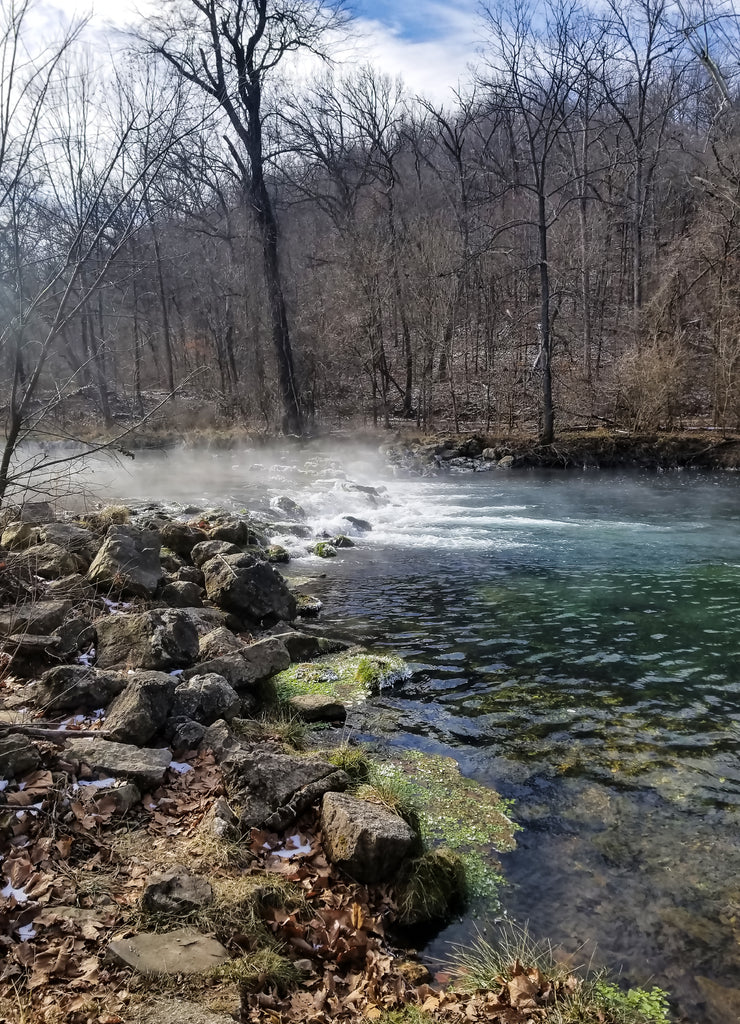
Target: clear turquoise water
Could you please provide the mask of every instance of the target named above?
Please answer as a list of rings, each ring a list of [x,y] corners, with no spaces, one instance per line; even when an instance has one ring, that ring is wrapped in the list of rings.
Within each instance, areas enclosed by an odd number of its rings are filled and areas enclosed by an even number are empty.
[[[627,982],[661,984],[673,993],[679,1010],[690,1020],[734,1020],[714,985],[740,989],[740,483],[733,477],[531,474],[461,476],[389,484],[389,504],[368,513],[375,527],[366,544],[330,566],[324,588],[324,624],[398,651],[417,664],[412,678],[378,703],[397,718],[399,741],[454,754],[466,773],[516,799],[515,817],[523,827],[516,851],[502,859],[510,885],[503,895],[504,911],[570,951],[622,971]],[[444,959],[451,941],[463,940],[482,923],[469,917],[447,929],[426,951]]]
[[[303,503],[314,530],[344,531],[343,513],[367,518],[374,529],[329,563],[306,555],[306,541],[283,536],[296,556],[291,573],[327,576],[312,588],[325,600],[321,628],[395,649],[415,663],[412,678],[377,700],[377,712],[396,728],[396,742],[454,755],[466,773],[515,799],[515,816],[521,827],[516,851],[502,858],[509,885],[502,895],[504,911],[587,962],[592,955],[634,983],[657,983],[670,990],[683,1020],[725,1024],[738,1019],[740,985],[740,478],[674,473],[659,475],[500,473],[395,480],[368,450],[333,453],[314,448],[275,452],[185,453],[137,459],[123,495],[268,509],[269,497],[285,493]],[[449,955],[449,942],[464,940],[487,919],[470,915],[448,927],[425,951],[430,958]],[[385,484],[379,497],[347,489],[347,476],[364,484]],[[97,482],[110,497],[122,491],[100,470]]]

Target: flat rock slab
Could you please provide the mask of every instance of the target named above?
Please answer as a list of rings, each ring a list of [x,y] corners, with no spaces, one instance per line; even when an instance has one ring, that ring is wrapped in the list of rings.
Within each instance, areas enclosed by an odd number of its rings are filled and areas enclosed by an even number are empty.
[[[186,928],[166,933],[140,933],[129,938],[113,941],[108,948],[107,957],[115,963],[128,967],[142,974],[149,975],[169,976],[183,974],[197,974],[206,972],[230,959],[228,952],[220,942],[193,929]]]
[[[126,1020],[127,1024],[194,1024],[234,1024],[234,1016],[214,1012],[193,1002],[172,998],[170,999],[159,999],[152,1003],[136,1005],[127,1005],[126,1010]]]
[[[145,790],[156,788],[162,781],[172,758],[169,748],[139,748],[135,746],[96,738],[81,738],[68,741],[65,750],[66,757],[88,764],[93,770],[132,781]]]

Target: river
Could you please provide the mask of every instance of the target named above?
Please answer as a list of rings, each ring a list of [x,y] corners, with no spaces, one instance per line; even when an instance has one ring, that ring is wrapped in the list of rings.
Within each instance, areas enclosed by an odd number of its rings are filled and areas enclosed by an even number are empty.
[[[606,964],[632,983],[663,985],[687,1020],[736,1020],[740,983],[740,480],[730,475],[506,472],[393,478],[376,453],[346,447],[338,454],[312,447],[282,450],[138,455],[125,480],[101,464],[92,480],[100,494],[267,509],[271,495],[287,494],[302,504],[313,527],[335,533],[348,513],[367,519],[374,527],[330,562],[305,553],[305,541],[291,536],[291,573],[319,576],[312,589],[325,601],[322,621],[327,633],[338,632],[402,654],[413,663],[413,676],[376,702],[396,730],[395,742],[454,755],[465,773],[515,800],[513,816],[521,827],[516,851],[504,857],[503,912],[582,959]],[[462,941],[487,921],[467,915],[432,941],[426,955],[445,958],[451,941]],[[348,480],[385,488],[379,496],[348,488]]]

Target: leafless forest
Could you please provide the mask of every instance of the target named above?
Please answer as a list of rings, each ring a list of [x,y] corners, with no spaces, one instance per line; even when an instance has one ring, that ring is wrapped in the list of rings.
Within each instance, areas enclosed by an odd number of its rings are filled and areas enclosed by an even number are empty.
[[[26,435],[74,435],[91,416],[111,429],[137,419],[162,402],[170,422],[188,426],[239,425],[294,433],[344,423],[385,425],[404,417],[421,428],[539,432],[545,441],[565,427],[605,426],[647,430],[700,424],[734,430],[740,416],[740,137],[736,110],[740,25],[733,6],[647,0],[610,0],[595,7],[553,0],[530,7],[519,0],[480,13],[480,50],[468,80],[443,108],[362,65],[335,58],[353,25],[341,10],[313,0],[168,0],[157,19],[140,25],[111,52],[91,43],[82,23],[46,44],[28,0],[6,0],[0,12],[0,369],[5,426],[0,497],[12,452]]]

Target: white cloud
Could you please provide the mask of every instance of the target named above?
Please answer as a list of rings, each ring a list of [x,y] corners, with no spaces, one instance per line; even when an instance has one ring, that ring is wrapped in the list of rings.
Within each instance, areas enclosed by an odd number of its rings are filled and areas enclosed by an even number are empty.
[[[476,61],[480,31],[472,0],[459,0],[455,3],[436,0],[420,0],[413,8],[413,17],[394,18],[392,25],[376,19],[360,18],[353,22],[351,35],[342,49],[341,60],[345,66],[355,63],[371,63],[383,72],[394,77],[400,75],[411,93],[424,95],[436,102],[451,101],[453,91],[469,78],[469,66]],[[99,44],[110,34],[112,46],[114,31],[130,25],[149,9],[158,9],[154,0],[94,0],[94,5],[86,5],[78,0],[39,0],[35,15],[45,27],[45,35],[61,34],[63,22],[75,17],[91,15],[86,33]]]

